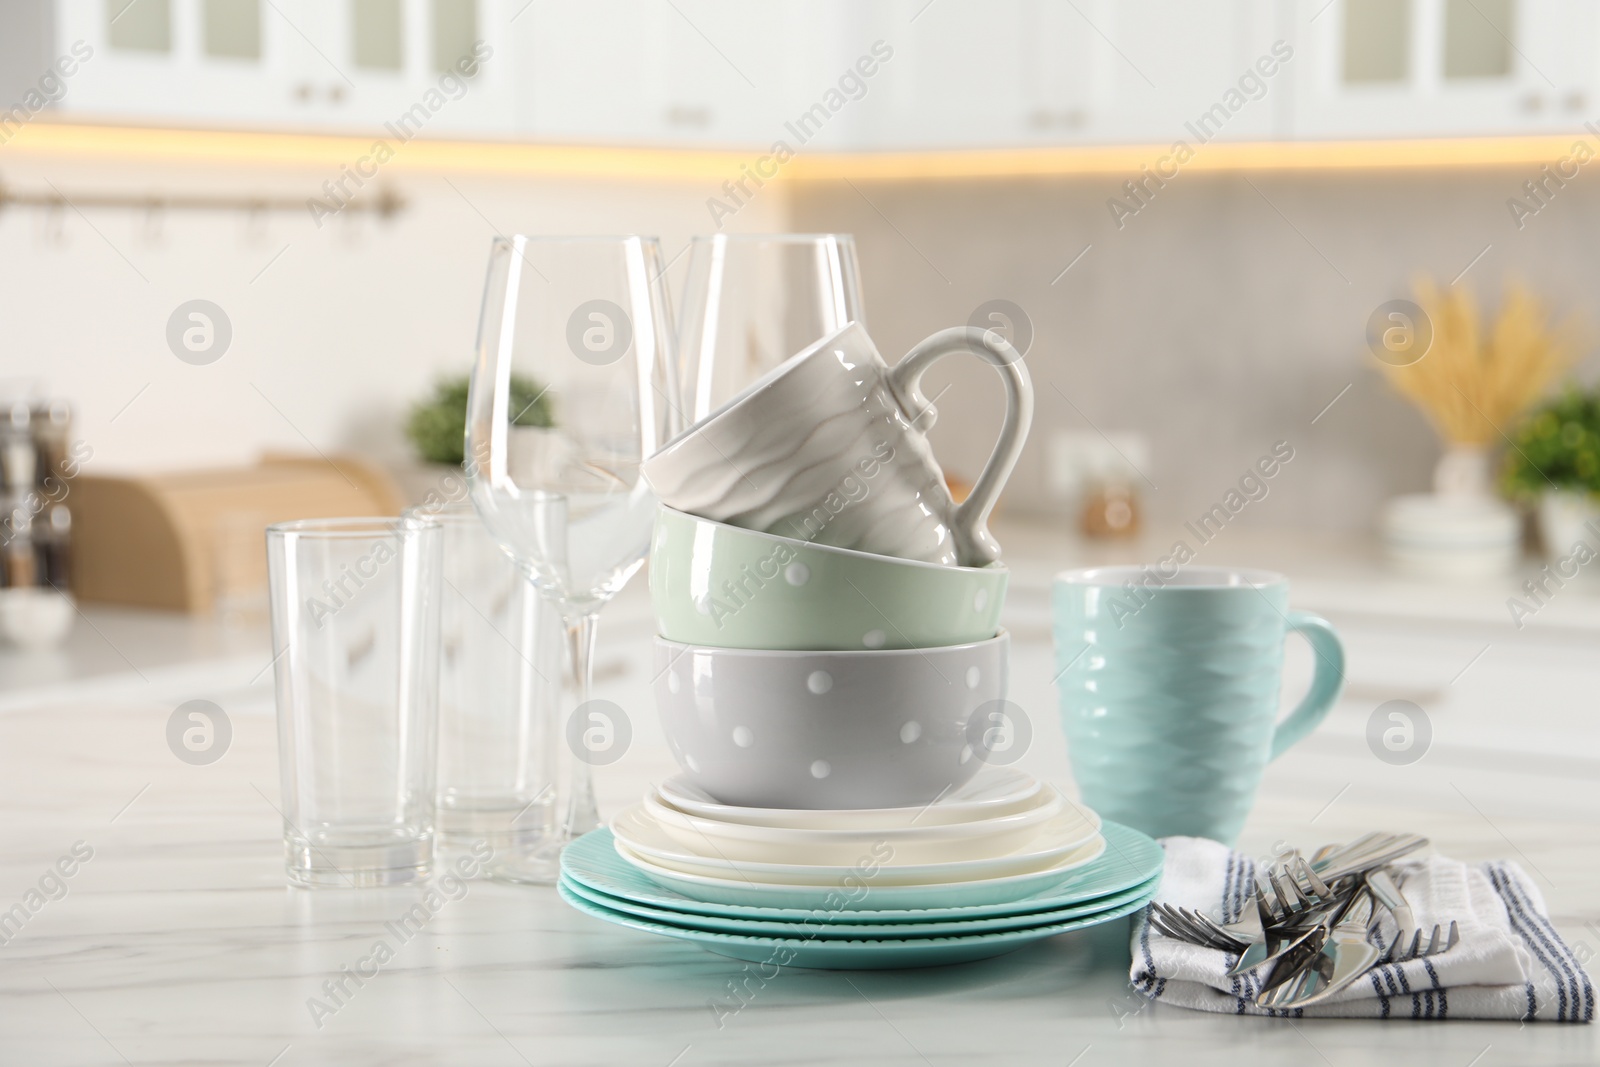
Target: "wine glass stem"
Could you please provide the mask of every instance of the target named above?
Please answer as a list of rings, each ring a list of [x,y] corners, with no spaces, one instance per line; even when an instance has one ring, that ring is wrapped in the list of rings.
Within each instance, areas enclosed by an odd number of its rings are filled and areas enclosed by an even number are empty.
[[[591,698],[592,666],[599,615],[590,613],[566,619],[569,653],[577,701],[575,714],[579,715],[582,725],[576,738],[568,731],[572,771],[562,829],[562,840],[570,841],[600,826],[593,786],[592,768],[584,738],[589,720],[587,705]]]

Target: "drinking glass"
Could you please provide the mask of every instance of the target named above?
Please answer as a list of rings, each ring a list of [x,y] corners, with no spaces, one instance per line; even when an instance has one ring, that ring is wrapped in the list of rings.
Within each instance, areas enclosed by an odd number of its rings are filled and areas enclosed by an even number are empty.
[[[536,849],[553,830],[556,728],[561,674],[561,620],[527,575],[494,540],[470,502],[409,509],[405,514],[441,524],[443,589],[441,598],[437,810],[439,843],[456,847],[485,841],[496,856],[509,857]]]
[[[493,241],[468,404],[467,469],[472,499],[491,534],[527,572],[563,617],[576,704],[562,724],[568,754],[560,821],[550,842],[515,868],[499,865],[498,877],[547,882],[555,877],[560,846],[599,825],[590,768],[619,754],[591,750],[592,739],[616,737],[615,709],[590,699],[592,662],[598,613],[644,562],[657,504],[641,476],[640,465],[678,430],[674,347],[659,245],[653,237],[515,237]]]
[[[689,424],[701,420],[785,360],[852,321],[864,322],[855,243],[849,234],[720,234],[693,238],[681,307],[679,337],[682,413]]]
[[[440,602],[440,525],[412,518],[347,518],[296,521],[269,526],[267,537],[283,818],[289,880],[304,887],[408,884],[428,877],[433,859]]]

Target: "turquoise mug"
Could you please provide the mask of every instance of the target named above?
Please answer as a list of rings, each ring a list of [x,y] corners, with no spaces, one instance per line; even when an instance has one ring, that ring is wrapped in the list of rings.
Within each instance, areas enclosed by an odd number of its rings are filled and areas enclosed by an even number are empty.
[[[1309,734],[1335,704],[1343,683],[1344,653],[1334,627],[1318,616],[1288,609],[1288,582],[1282,575],[1264,571],[1206,567],[1177,569],[1169,578],[1157,567],[1122,566],[1070,571],[1056,576],[1053,592],[1053,623],[1061,709],[1070,758],[1084,802],[1103,816],[1154,836],[1191,835],[1232,844],[1246,820],[1266,764]],[[1284,642],[1290,631],[1306,637],[1316,656],[1311,690],[1285,719],[1278,721]]]

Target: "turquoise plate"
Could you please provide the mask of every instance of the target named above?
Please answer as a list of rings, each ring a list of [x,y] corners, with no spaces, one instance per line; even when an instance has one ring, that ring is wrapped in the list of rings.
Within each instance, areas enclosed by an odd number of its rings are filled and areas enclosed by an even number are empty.
[[[568,881],[613,897],[669,911],[759,921],[885,922],[925,922],[929,920],[959,920],[1034,913],[1081,905],[1140,886],[1160,873],[1164,855],[1160,846],[1140,832],[1108,820],[1101,827],[1108,846],[1098,859],[1028,897],[1000,902],[984,897],[982,882],[955,887],[912,887],[921,893],[913,907],[894,907],[896,887],[872,887],[868,875],[854,891],[821,887],[784,887],[759,885],[729,886],[729,892],[740,897],[739,903],[719,903],[700,900],[655,883],[615,853],[611,831],[602,829],[585,835],[562,850],[562,872]],[[884,901],[889,907],[861,909],[863,887],[873,901]],[[847,895],[858,899],[840,904]]]
[[[1144,908],[1150,898],[1143,896],[1114,908],[1074,920],[1023,929],[950,937],[862,940],[785,939],[734,935],[648,921],[592,903],[560,884],[557,891],[573,908],[604,921],[697,944],[714,953],[750,962],[823,969],[887,969],[935,966],[980,960],[1001,955],[1050,937],[1114,920]]]
[[[755,936],[825,940],[849,939],[946,937],[1047,925],[1093,915],[1141,898],[1148,899],[1155,891],[1158,878],[1153,878],[1136,887],[1082,904],[1016,915],[950,920],[932,919],[920,922],[864,923],[844,920],[826,921],[824,917],[810,915],[802,922],[740,919],[667,910],[616,897],[565,879],[559,883],[570,893],[600,907],[645,920],[692,929]]]

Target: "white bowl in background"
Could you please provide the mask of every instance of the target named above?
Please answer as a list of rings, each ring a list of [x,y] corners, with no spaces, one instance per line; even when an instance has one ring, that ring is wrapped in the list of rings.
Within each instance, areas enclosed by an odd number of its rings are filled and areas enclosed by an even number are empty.
[[[77,610],[71,597],[52,588],[30,587],[0,588],[0,638],[18,647],[37,650],[53,647],[61,642],[71,628]]]

